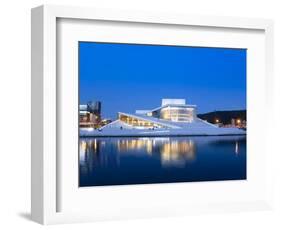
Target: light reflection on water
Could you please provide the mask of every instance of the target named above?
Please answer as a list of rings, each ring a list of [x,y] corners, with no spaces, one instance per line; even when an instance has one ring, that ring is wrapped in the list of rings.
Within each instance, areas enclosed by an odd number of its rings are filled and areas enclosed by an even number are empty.
[[[150,137],[146,138],[142,137],[138,138],[80,138],[80,186],[102,185],[113,184],[124,184],[174,182],[178,181],[175,175],[179,175],[180,181],[186,181],[209,180],[209,176],[203,177],[204,173],[199,171],[207,170],[211,167],[213,174],[221,168],[221,174],[226,170],[230,177],[217,175],[213,177],[214,180],[225,179],[245,179],[246,175],[246,136],[221,136],[219,137]],[[233,168],[231,174],[222,162],[224,161],[231,168],[234,164],[237,169]],[[242,146],[242,157],[239,156]],[[207,167],[202,167],[207,163]],[[190,175],[194,173],[194,178]],[[159,178],[163,174],[164,178]],[[158,179],[153,180],[153,176]],[[238,172],[236,177],[235,170]]]
[[[119,154],[126,155],[132,155],[136,157],[139,155],[145,154],[148,156],[153,155],[158,156],[161,160],[161,165],[165,167],[170,165],[175,166],[183,166],[186,162],[194,160],[195,156],[195,145],[193,140],[177,140],[170,138],[136,138],[118,139],[116,140],[112,139],[108,140],[93,138],[95,139],[82,139],[80,142],[80,162],[85,163],[89,162],[89,158],[93,157],[91,163],[98,165],[106,164],[111,154],[106,152],[102,154],[101,153],[107,140],[111,146],[117,150],[117,154],[113,155],[116,157],[116,162],[119,162]],[[93,164],[91,168],[95,167]]]

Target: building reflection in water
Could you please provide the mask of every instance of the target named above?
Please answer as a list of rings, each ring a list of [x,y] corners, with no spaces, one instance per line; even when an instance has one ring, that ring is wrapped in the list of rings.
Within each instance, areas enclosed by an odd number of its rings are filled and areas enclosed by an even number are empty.
[[[81,173],[87,173],[92,172],[94,168],[101,167],[109,167],[114,168],[119,167],[119,156],[112,151],[111,145],[107,145],[105,141],[95,138],[92,139],[81,139],[80,142],[80,167]]]
[[[154,140],[151,138],[138,138],[134,139],[118,139],[117,142],[117,151],[120,153],[131,153],[134,151],[141,152],[145,154],[151,155],[153,151],[153,145],[155,145],[155,140]]]
[[[96,168],[118,168],[120,165],[120,157],[146,157],[158,160],[162,167],[185,167],[187,163],[191,163],[196,159],[197,145],[199,142],[199,146],[209,145],[217,142],[218,138],[199,139],[201,140],[195,142],[196,138],[178,137],[151,137],[144,138],[88,138],[80,140],[80,167],[81,173],[87,173],[91,172]],[[239,140],[234,140],[235,146],[233,151],[237,156],[239,153]],[[229,139],[225,138],[225,142]]]
[[[235,154],[238,155],[239,153],[239,142],[237,140],[235,143]]]
[[[195,146],[194,141],[190,140],[182,141],[178,141],[172,140],[163,144],[161,147],[161,160],[162,166],[176,166],[180,167],[180,166],[184,167],[187,162],[192,162],[195,158]]]
[[[160,162],[163,167],[176,166],[176,167],[185,166],[186,163],[195,159],[195,146],[194,141],[186,139],[178,140],[180,139],[166,138],[138,138],[136,139],[128,139],[118,140],[117,144],[118,152],[122,154],[134,154],[138,152],[157,157],[160,157]]]

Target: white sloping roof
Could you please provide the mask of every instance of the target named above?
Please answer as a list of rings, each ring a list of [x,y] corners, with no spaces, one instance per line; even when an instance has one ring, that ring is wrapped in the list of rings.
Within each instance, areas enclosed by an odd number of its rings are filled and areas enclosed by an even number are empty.
[[[136,110],[135,113],[138,114],[146,114],[152,111],[150,110]]]
[[[215,125],[210,123],[199,118],[195,118],[193,122],[175,122],[171,121],[148,116],[140,114],[132,114],[120,112],[118,113],[122,114],[144,120],[148,121],[164,126],[171,128],[179,128],[177,129],[186,128],[190,128],[194,126],[199,127],[199,126],[206,127],[219,128]]]
[[[184,99],[162,99],[162,106],[169,104],[178,105],[184,105],[186,104],[186,100]]]
[[[152,117],[144,115],[139,114],[135,115],[137,114],[132,114],[121,112],[118,113],[121,114],[132,117],[134,117],[134,118],[147,121],[157,124],[167,127],[172,128],[180,128],[180,127],[176,125],[171,123],[172,122],[167,122],[154,117]]]

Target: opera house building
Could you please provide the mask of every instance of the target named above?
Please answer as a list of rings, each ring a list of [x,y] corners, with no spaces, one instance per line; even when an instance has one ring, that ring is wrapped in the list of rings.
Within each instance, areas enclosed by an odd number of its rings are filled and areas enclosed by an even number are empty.
[[[80,128],[80,136],[178,136],[201,135],[245,135],[247,131],[237,128],[221,128],[216,125],[207,122],[197,117],[196,110],[198,106],[187,104],[185,99],[162,99],[162,105],[156,108],[145,110],[136,110],[134,114],[123,112],[118,112],[118,119],[98,129],[86,128]]]

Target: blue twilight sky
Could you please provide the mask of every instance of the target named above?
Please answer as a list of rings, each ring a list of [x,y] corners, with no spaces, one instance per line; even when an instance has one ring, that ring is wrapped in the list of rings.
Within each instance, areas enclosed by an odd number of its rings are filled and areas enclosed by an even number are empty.
[[[246,49],[211,48],[193,47],[127,44],[84,42],[79,42],[79,68],[80,90],[80,103],[84,103],[98,100],[102,102],[102,114],[104,118],[116,118],[118,111],[127,112],[133,112],[137,109],[150,109],[160,106],[162,98],[185,98],[188,104],[196,104],[198,108],[198,113],[210,112],[216,110],[246,109]]]

